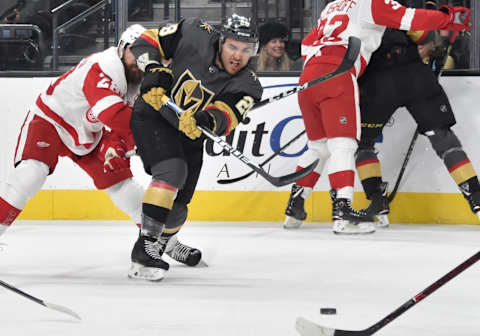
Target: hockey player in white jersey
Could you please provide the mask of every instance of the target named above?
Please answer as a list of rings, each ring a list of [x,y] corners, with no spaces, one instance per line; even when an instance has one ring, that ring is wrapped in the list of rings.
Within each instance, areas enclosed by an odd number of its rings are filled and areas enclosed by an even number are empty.
[[[130,50],[130,46],[141,34],[146,29],[137,24],[129,27],[121,36],[118,46],[93,54],[56,79],[39,95],[29,111],[21,128],[15,153],[14,163],[15,167],[0,190],[0,235],[11,225],[26,205],[27,201],[39,191],[48,176],[54,172],[59,157],[68,157],[89,175],[98,189],[104,189],[116,205],[123,211],[128,214],[137,225],[141,222],[141,210],[144,188],[133,179],[130,167],[130,162],[126,154],[134,150],[135,146],[129,124],[134,102],[139,93],[139,88],[144,73],[138,68],[136,60]],[[167,249],[168,254],[176,256],[175,250],[186,248],[176,239],[172,239]]]
[[[361,39],[362,43],[360,55],[354,67],[350,72],[300,92],[298,98],[308,137],[308,150],[299,161],[298,165],[300,169],[319,157],[320,162],[314,172],[299,181],[293,186],[286,210],[285,228],[297,228],[307,216],[303,205],[319,178],[328,159],[328,175],[331,187],[332,207],[333,232],[342,234],[371,233],[375,231],[374,223],[357,223],[370,220],[364,212],[352,209],[355,162],[354,156],[360,136],[359,91],[356,79],[364,72],[372,54],[380,45],[386,27],[403,30],[431,30],[440,29],[456,31],[465,31],[469,29],[470,10],[464,7],[443,6],[438,10],[434,10],[407,8],[392,0],[337,0],[328,4],[322,12],[317,25],[302,42],[302,55],[305,59],[304,68],[299,81],[300,85],[333,71],[340,63],[345,53],[349,36],[355,36]]]

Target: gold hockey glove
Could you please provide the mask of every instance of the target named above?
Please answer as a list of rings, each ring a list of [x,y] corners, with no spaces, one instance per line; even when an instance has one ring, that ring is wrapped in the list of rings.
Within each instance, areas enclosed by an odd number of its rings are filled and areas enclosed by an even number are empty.
[[[197,124],[195,119],[194,116],[194,112],[191,110],[187,110],[182,113],[182,114],[179,119],[179,130],[181,131],[192,140],[196,140],[198,138],[202,135],[202,132],[197,128]]]

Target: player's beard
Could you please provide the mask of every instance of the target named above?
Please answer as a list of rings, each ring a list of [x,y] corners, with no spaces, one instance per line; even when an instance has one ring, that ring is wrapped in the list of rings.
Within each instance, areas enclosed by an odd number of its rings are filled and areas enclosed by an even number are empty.
[[[143,73],[138,67],[136,64],[127,64],[122,58],[122,62],[124,66],[126,78],[128,84],[136,85],[140,84],[143,78]]]

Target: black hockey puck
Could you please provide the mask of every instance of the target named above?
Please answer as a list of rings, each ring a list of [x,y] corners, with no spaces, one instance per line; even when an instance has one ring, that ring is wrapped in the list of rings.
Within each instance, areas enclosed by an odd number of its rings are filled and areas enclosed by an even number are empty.
[[[320,308],[320,313],[323,314],[329,315],[333,315],[337,313],[336,308]]]

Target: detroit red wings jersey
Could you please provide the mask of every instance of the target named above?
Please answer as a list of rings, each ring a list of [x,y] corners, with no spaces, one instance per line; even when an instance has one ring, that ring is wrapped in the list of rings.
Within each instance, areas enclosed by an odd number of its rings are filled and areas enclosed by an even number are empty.
[[[123,64],[117,53],[117,47],[112,47],[102,52],[94,54],[84,59],[76,66],[61,76],[55,79],[46,90],[39,95],[31,111],[54,125],[63,143],[74,153],[78,155],[85,155],[92,151],[99,142],[105,125],[99,120],[105,120],[111,118],[119,111],[132,107],[138,92],[138,86],[128,87]],[[125,120],[126,128],[130,120]]]
[[[368,63],[373,52],[380,46],[382,37],[386,27],[404,30],[429,30],[438,29],[448,24],[449,18],[447,14],[435,10],[417,9],[404,7],[394,0],[337,0],[328,4],[322,12],[316,26],[302,42],[302,55],[305,59],[305,65],[309,62],[315,62],[339,64],[345,52],[349,36],[355,36],[361,39],[362,43],[360,56],[355,65],[355,74],[360,75]]]

